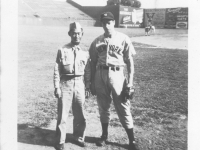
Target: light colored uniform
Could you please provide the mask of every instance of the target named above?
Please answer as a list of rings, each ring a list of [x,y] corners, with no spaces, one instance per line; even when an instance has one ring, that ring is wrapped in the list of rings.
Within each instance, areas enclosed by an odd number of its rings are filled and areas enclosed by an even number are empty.
[[[56,132],[58,143],[63,144],[61,143],[65,143],[66,133],[67,127],[67,118],[69,114],[69,111],[72,105],[72,110],[74,118],[73,123],[73,135],[77,138],[84,140],[84,132],[86,127],[86,123],[83,112],[83,105],[85,101],[85,88],[84,81],[85,81],[86,87],[89,87],[90,77],[90,67],[88,61],[88,54],[82,50],[79,46],[74,46],[73,47],[71,43],[64,45],[63,47],[58,50],[57,55],[56,62],[54,70],[54,85],[55,89],[60,87],[62,92],[62,97],[58,99],[58,116]]]
[[[91,64],[96,64],[95,82],[95,86],[97,97],[98,106],[99,106],[100,119],[102,123],[108,123],[110,119],[110,105],[113,98],[115,108],[123,127],[128,128],[128,129],[133,128],[133,121],[132,116],[130,110],[130,101],[122,102],[123,98],[121,94],[123,88],[124,80],[125,82],[124,68],[128,59],[133,59],[132,55],[136,54],[135,50],[131,42],[130,38],[126,35],[117,31],[115,31],[111,38],[105,38],[104,34],[96,38],[92,43],[89,50],[91,60]],[[111,96],[112,93],[112,98]]]

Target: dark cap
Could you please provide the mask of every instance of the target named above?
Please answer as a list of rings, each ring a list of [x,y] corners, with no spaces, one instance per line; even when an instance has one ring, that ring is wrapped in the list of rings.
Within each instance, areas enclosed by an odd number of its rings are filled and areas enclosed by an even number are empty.
[[[114,15],[110,12],[105,12],[101,14],[100,18],[101,22],[103,20],[114,20]]]

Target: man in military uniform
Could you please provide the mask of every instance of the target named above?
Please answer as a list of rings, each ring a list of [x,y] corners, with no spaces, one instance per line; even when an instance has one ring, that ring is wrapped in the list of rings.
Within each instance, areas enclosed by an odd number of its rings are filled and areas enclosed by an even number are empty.
[[[94,40],[91,45],[89,50],[91,62],[91,92],[93,95],[97,95],[97,100],[99,109],[101,125],[102,125],[102,134],[101,138],[97,143],[98,146],[102,146],[105,144],[108,137],[108,126],[110,118],[110,109],[111,101],[113,100],[114,105],[120,121],[122,125],[125,129],[127,133],[129,140],[129,148],[132,150],[137,150],[137,149],[133,132],[133,121],[130,109],[131,104],[129,100],[125,99],[125,97],[123,93],[124,89],[124,85],[126,85],[127,93],[131,93],[133,85],[134,65],[132,56],[136,53],[131,41],[128,36],[115,30],[114,28],[115,22],[113,14],[110,12],[106,12],[100,15],[102,25],[105,33],[101,35]],[[127,65],[127,69],[128,73],[127,76],[127,80],[125,79],[124,70],[125,65]],[[128,82],[125,84],[126,80]]]
[[[87,53],[81,49],[79,45],[83,34],[83,29],[78,22],[70,23],[70,29],[68,34],[71,38],[71,42],[58,49],[56,60],[56,63],[54,69],[54,85],[55,89],[54,93],[58,100],[58,117],[56,131],[56,143],[55,148],[58,150],[63,150],[66,136],[67,124],[67,118],[72,105],[72,110],[74,118],[73,121],[73,133],[75,142],[80,146],[85,147],[84,138],[85,137],[84,133],[86,126],[86,122],[83,111],[83,107],[85,100],[85,96],[88,96],[89,92],[90,72],[90,67],[88,61]],[[86,91],[85,89],[86,86]]]

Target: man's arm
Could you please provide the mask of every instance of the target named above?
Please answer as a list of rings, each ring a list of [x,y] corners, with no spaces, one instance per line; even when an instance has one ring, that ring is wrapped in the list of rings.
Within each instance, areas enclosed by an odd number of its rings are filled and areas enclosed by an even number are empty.
[[[91,79],[91,69],[90,64],[90,60],[88,57],[87,62],[85,67],[84,76],[85,90],[85,96],[87,99],[90,95],[90,91]]]
[[[54,95],[58,98],[62,97],[61,96],[60,83],[60,74],[61,64],[60,66],[61,58],[60,60],[61,56],[61,52],[59,49],[57,53],[56,62],[54,68],[54,89],[55,87]]]
[[[91,59],[90,63],[91,73],[91,91],[92,95],[96,95],[95,84],[95,77],[96,69],[97,59],[97,55],[94,44],[95,40],[91,45],[89,51],[90,59]]]
[[[127,66],[128,76],[127,80],[128,80],[127,86],[129,87],[133,86],[134,69],[134,64],[133,55],[137,54],[136,53],[131,41],[129,37],[126,38],[124,53],[124,60]]]
[[[126,63],[127,67],[127,78],[124,85],[123,92],[122,91],[124,98],[125,96],[124,102],[126,102],[129,98],[129,100],[133,98],[134,90],[133,85],[134,69],[134,64],[133,55],[137,54],[136,53],[131,41],[130,38],[127,37],[125,41],[124,54],[124,62]]]
[[[91,60],[91,82],[94,82],[95,78],[96,68],[96,62]]]
[[[128,59],[127,58],[126,64],[127,64],[128,78],[128,82],[127,87],[129,87],[133,86],[133,82],[134,70],[134,62],[132,57]]]
[[[84,75],[85,86],[87,88],[85,89],[90,88],[91,78],[91,72],[90,59],[88,58],[85,68]]]

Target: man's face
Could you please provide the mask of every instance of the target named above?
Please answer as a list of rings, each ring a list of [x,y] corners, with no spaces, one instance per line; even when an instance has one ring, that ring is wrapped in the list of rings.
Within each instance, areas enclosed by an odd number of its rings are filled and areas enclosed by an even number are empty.
[[[106,34],[112,33],[113,29],[114,31],[115,20],[102,20],[102,25],[105,32],[106,33],[108,33]]]
[[[83,35],[83,31],[81,30],[72,30],[69,32],[69,36],[71,37],[71,43],[75,44],[73,45],[78,45],[80,42]]]

